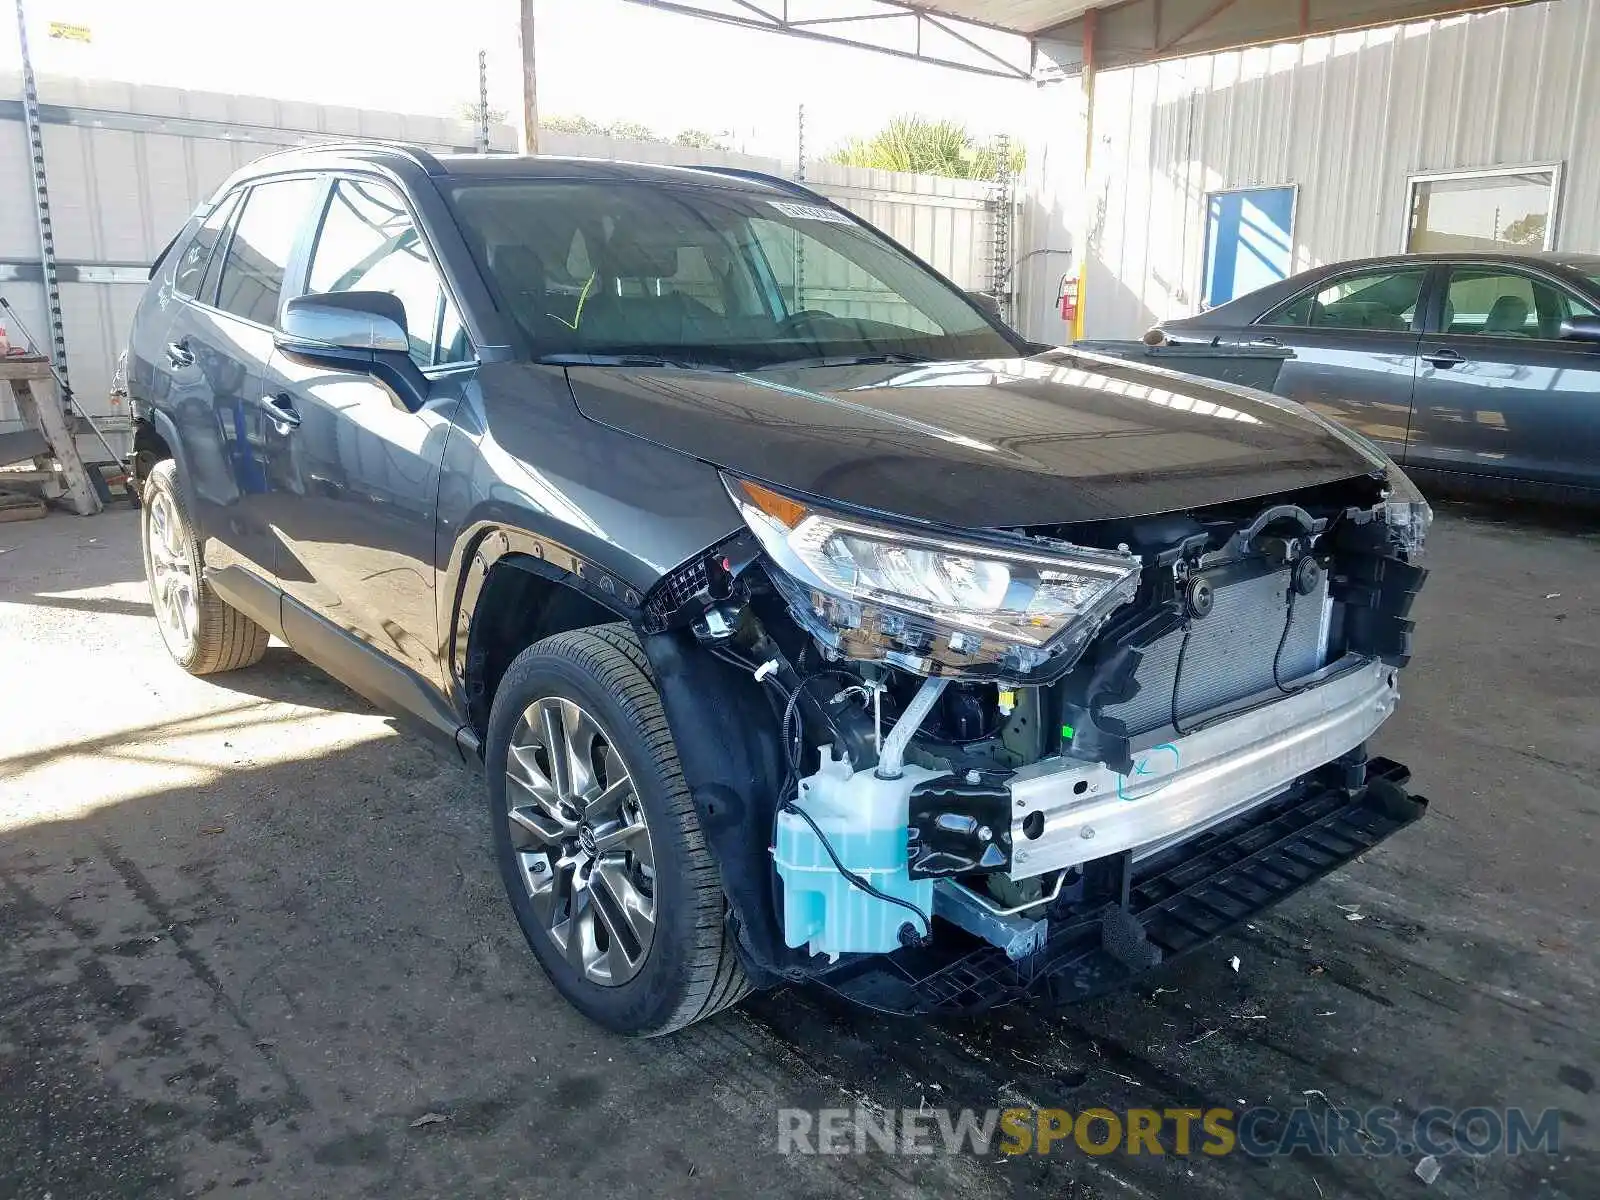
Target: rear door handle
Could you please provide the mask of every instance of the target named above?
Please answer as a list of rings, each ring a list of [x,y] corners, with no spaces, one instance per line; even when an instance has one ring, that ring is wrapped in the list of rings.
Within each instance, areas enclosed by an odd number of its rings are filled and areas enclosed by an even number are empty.
[[[1443,349],[1421,355],[1422,359],[1437,368],[1442,369],[1450,369],[1467,361],[1463,355],[1451,349]]]
[[[267,409],[269,416],[278,424],[281,433],[301,425],[301,417],[290,399],[285,395],[263,396],[261,403]]]
[[[172,365],[176,367],[185,367],[193,365],[196,358],[183,341],[168,343],[165,349],[166,355]]]

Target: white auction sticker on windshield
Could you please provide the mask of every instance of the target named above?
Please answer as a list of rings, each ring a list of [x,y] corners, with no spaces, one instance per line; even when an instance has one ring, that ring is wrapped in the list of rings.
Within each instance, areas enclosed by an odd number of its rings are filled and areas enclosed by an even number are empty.
[[[847,225],[854,224],[846,214],[824,206],[782,201],[768,201],[771,206],[786,215],[798,219],[813,220]]]

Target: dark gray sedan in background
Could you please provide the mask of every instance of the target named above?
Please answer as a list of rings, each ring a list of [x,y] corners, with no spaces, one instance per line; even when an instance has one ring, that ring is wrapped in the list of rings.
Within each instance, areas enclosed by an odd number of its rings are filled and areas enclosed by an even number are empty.
[[[1345,262],[1310,270],[1194,317],[1167,322],[1161,327],[1173,341],[1219,340],[1224,344],[1261,344],[1292,349],[1274,390],[1371,438],[1421,480],[1547,499],[1600,501],[1600,255],[1548,253],[1455,253],[1401,256]]]

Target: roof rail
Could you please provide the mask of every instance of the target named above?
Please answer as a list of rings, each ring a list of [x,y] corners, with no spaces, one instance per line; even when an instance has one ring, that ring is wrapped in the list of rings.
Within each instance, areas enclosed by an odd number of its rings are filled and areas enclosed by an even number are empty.
[[[287,147],[270,153],[263,157],[273,157],[312,150],[320,151],[387,150],[405,155],[430,176],[441,176],[447,173],[444,167],[430,150],[420,144],[401,141],[380,139],[349,139],[325,142],[313,142]]]
[[[764,183],[775,186],[793,194],[820,201],[831,206],[833,202],[820,193],[799,182],[775,175],[746,168],[707,164],[683,164],[691,169],[715,173],[735,178]]]

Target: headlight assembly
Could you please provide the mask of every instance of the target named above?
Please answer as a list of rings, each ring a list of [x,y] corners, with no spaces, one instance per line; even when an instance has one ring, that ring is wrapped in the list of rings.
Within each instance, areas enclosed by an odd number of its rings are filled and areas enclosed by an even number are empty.
[[[1082,648],[1108,614],[1133,598],[1139,586],[1140,560],[1131,554],[1087,548],[1011,548],[930,535],[861,518],[799,501],[747,480],[724,477],[729,493],[780,574],[773,580],[814,633],[850,658],[882,658],[918,672],[988,665],[1016,673],[1028,673],[1050,659]]]

